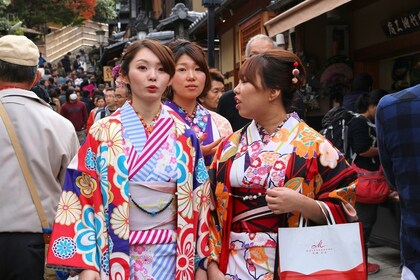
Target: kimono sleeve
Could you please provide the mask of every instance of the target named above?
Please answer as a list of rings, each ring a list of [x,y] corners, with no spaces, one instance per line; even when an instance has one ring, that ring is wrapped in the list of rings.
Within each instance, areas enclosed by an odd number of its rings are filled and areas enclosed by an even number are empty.
[[[211,200],[210,222],[209,223],[209,244],[210,254],[208,258],[208,262],[214,261],[219,263],[222,252],[222,247],[224,235],[223,233],[228,232],[230,228],[227,224],[227,220],[231,217],[228,215],[229,203],[228,187],[226,184],[226,175],[231,164],[231,155],[235,155],[236,147],[235,144],[231,151],[225,150],[230,147],[232,143],[237,143],[240,135],[234,134],[222,141],[218,147],[213,161],[208,172],[209,172],[211,192],[210,196]],[[233,137],[235,140],[231,141]]]
[[[316,198],[325,202],[331,210],[335,220],[338,223],[343,223],[355,221],[357,218],[356,212],[354,208],[355,202],[355,194],[357,179],[357,174],[349,165],[342,154],[337,152],[330,142],[324,139],[317,147],[317,154],[319,155],[316,162],[317,166],[317,176],[320,178],[315,180],[316,192]],[[319,186],[316,182],[320,182]]]
[[[105,217],[102,204],[102,199],[97,172],[97,156],[96,152],[98,147],[97,141],[89,134],[86,141],[80,149],[70,164],[66,172],[64,185],[58,206],[47,256],[47,266],[55,269],[69,272],[87,269],[98,271],[100,270],[100,263],[101,252],[105,251],[107,245],[105,237],[106,229]]]

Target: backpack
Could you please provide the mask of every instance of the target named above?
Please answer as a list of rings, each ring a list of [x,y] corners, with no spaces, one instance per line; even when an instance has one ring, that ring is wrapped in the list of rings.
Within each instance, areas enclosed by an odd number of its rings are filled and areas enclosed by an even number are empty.
[[[351,155],[350,148],[348,144],[348,125],[352,119],[358,116],[358,114],[348,110],[344,107],[340,106],[332,109],[324,116],[321,122],[322,128],[319,132],[327,139],[343,154],[346,159],[350,159]]]

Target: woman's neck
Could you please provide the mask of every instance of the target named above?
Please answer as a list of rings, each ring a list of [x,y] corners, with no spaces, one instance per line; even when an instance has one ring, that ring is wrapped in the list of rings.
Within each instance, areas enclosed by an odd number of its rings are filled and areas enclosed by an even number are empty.
[[[133,99],[132,106],[133,108],[136,113],[141,116],[142,119],[147,123],[148,123],[152,122],[161,109],[161,107],[162,103],[160,101],[151,103],[145,103],[141,101],[136,103]]]
[[[281,111],[278,111],[274,114],[270,114],[268,113],[260,118],[254,120],[260,125],[270,134],[272,134],[278,127],[280,125],[285,121],[287,115],[285,111],[279,112]]]
[[[183,109],[188,115],[192,115],[196,107],[197,103],[198,102],[194,99],[186,99],[178,98],[175,96],[174,95],[173,102],[175,103]]]

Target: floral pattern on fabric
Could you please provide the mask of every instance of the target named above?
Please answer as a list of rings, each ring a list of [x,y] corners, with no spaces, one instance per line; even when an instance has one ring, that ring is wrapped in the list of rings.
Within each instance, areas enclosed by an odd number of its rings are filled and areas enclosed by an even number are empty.
[[[271,233],[252,233],[248,234],[242,233],[232,233],[230,241],[230,252],[228,270],[226,274],[226,279],[272,279],[274,273],[267,271],[267,267],[274,267],[274,257],[273,253],[275,253],[276,247],[277,234]]]
[[[259,232],[238,232],[231,231],[233,214],[238,208],[233,209],[233,197],[229,195],[236,188],[265,188],[286,187],[296,191],[310,198],[324,201],[331,211],[337,223],[344,223],[349,221],[353,218],[346,215],[354,210],[355,186],[357,175],[340,154],[318,133],[308,126],[295,114],[291,114],[280,129],[271,135],[261,133],[254,121],[248,126],[241,130],[234,133],[220,144],[216,153],[215,159],[209,171],[212,189],[216,203],[213,217],[217,217],[210,225],[210,260],[218,262],[227,279],[273,279],[276,238],[266,243],[259,241],[261,236],[269,235],[277,233],[265,232],[261,228]],[[297,227],[300,215],[299,211],[279,215],[277,226],[288,227]],[[246,221],[246,208],[241,221],[251,222],[258,226],[265,217],[261,215]],[[272,213],[268,212],[266,217],[272,217]],[[241,207],[247,207],[244,203]]]
[[[76,252],[76,245],[74,241],[70,238],[66,237],[60,237],[54,242],[52,250],[56,256],[62,259],[66,259],[70,258],[74,256]]]
[[[85,142],[68,167],[51,239],[51,246],[47,256],[48,265],[57,269],[70,270],[90,269],[100,272],[101,279],[130,279],[130,253],[128,236],[130,231],[128,222],[129,208],[129,188],[127,156],[133,145],[130,138],[124,138],[124,126],[120,109],[114,114],[95,123],[90,130]],[[197,262],[209,255],[208,241],[208,224],[210,201],[210,190],[208,178],[197,138],[176,113],[163,105],[164,116],[173,120],[175,134],[169,136],[175,144],[175,150],[163,149],[161,159],[167,162],[172,162],[173,170],[167,171],[177,175],[177,224],[176,263],[176,276],[169,279],[194,279],[194,273]],[[135,114],[130,104],[126,103],[130,110]]]
[[[130,246],[130,252],[132,260],[132,275],[131,279],[136,280],[148,280],[171,279],[175,279],[175,267],[171,265],[167,261],[174,258],[176,254],[176,244],[158,244],[156,245],[134,245]]]
[[[70,192],[65,191],[64,190],[60,199],[59,205],[57,209],[57,213],[56,215],[55,222],[60,224],[69,226],[75,222],[81,214],[81,205],[76,194],[74,192],[68,191]]]
[[[171,108],[179,115],[180,119],[184,121],[195,133],[197,138],[203,137],[204,132],[208,136],[203,140],[202,145],[208,145],[221,137],[221,134],[216,124],[213,120],[210,112],[197,102],[196,104],[195,111],[192,116],[188,115],[186,111],[175,103],[172,101],[168,100],[164,103]],[[206,166],[208,166],[211,164],[213,157],[212,155],[207,155],[204,157]]]
[[[115,208],[114,209],[111,215],[110,224],[111,222],[111,227],[114,232],[114,234],[118,236],[120,238],[126,240],[128,240],[129,234],[128,213],[128,206],[125,201],[123,204]]]

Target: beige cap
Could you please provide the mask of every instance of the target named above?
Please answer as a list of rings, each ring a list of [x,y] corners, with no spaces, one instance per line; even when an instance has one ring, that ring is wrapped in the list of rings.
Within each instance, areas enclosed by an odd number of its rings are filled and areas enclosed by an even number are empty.
[[[39,51],[37,46],[30,40],[25,36],[7,35],[0,38],[0,60],[13,64],[24,66],[37,66],[39,58]]]

